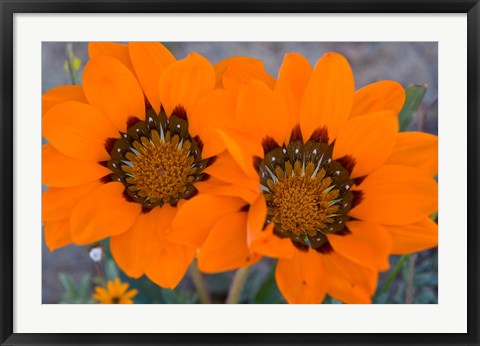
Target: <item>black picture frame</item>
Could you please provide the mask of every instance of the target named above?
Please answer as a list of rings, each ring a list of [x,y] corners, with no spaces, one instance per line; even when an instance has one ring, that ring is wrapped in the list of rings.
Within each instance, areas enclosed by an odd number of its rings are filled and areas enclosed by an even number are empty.
[[[478,234],[479,158],[479,148],[480,58],[479,54],[480,44],[479,31],[480,5],[479,0],[335,0],[204,0],[200,1],[186,0],[126,0],[120,1],[98,0],[49,0],[31,1],[0,0],[1,24],[1,52],[0,56],[1,76],[0,80],[1,124],[0,186],[1,196],[0,218],[1,222],[0,240],[1,244],[0,264],[1,272],[0,340],[2,345],[84,345],[88,344],[103,345],[111,344],[118,345],[219,344],[310,344],[337,345],[348,344],[367,345],[371,344],[452,345],[479,345],[479,267],[478,252],[480,246]],[[29,334],[13,332],[13,234],[14,230],[13,217],[13,182],[15,178],[13,168],[13,63],[13,16],[17,13],[157,13],[366,13],[467,13],[468,67],[468,128],[467,132],[468,150],[468,287],[468,332],[464,334],[249,334],[53,334]]]

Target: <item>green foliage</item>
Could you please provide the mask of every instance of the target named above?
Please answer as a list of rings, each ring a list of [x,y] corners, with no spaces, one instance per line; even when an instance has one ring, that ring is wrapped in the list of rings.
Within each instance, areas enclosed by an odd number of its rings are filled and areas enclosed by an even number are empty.
[[[60,273],[59,278],[64,288],[64,293],[62,299],[60,303],[65,304],[77,304],[94,303],[94,301],[91,297],[92,291],[92,282],[90,274],[84,274],[78,284],[76,283],[71,275],[66,273]]]
[[[269,270],[265,276],[255,292],[253,292],[251,302],[257,304],[281,304],[285,302],[281,294],[278,289],[275,278],[275,266],[271,265]]]
[[[183,282],[174,290],[161,288],[144,276],[138,279],[132,279],[120,271],[111,257],[106,245],[103,269],[105,278],[85,274],[77,284],[69,274],[61,274],[60,279],[65,289],[62,303],[94,303],[91,297],[93,286],[98,285],[105,286],[105,280],[113,280],[118,277],[124,282],[128,282],[131,288],[137,289],[139,293],[134,299],[135,303],[146,304],[194,304],[199,303],[199,296],[188,281]],[[242,291],[241,302],[257,304],[284,304],[285,301],[278,289],[275,278],[275,262],[269,259],[264,259],[252,267],[246,283]],[[414,295],[413,303],[420,304],[437,304],[438,277],[437,272],[438,264],[437,249],[425,251],[417,254],[414,276]],[[373,298],[373,302],[379,304],[403,304],[405,300],[405,295],[408,267],[408,255],[392,257],[391,271],[380,276],[377,293]],[[217,297],[216,302],[224,302],[231,280],[232,272],[203,276],[212,297]],[[327,296],[322,304],[343,304],[330,296]]]
[[[226,272],[222,273],[205,275],[202,274],[205,281],[206,286],[211,295],[221,296],[225,295],[225,298],[230,285],[231,279],[231,272]]]
[[[112,281],[116,279],[119,275],[119,271],[113,259],[112,258],[108,258],[105,262],[105,269],[106,277],[108,281]]]
[[[416,257],[413,280],[414,287],[413,304],[434,304],[438,303],[437,293],[438,287],[438,253],[436,249],[433,249],[417,253]],[[405,304],[406,285],[408,273],[408,260],[409,255],[399,257],[397,256],[392,257],[395,264],[386,278],[379,283],[379,289],[373,300],[374,303],[381,304]]]
[[[138,290],[138,294],[134,299],[135,303],[140,304],[194,304],[198,302],[198,296],[196,292],[192,292],[181,290],[178,286],[175,290],[165,289],[160,287],[151,281],[145,276],[138,279],[133,279],[127,276],[123,273],[120,273],[120,278],[122,282],[127,282],[130,284],[130,288],[134,288]]]
[[[184,291],[176,289],[175,290],[163,289],[162,290],[162,295],[164,300],[166,304],[194,304],[198,302],[198,295],[196,292],[192,293],[188,291]]]
[[[259,304],[272,304],[278,302],[281,297],[278,290],[274,276],[269,276],[264,282],[259,289],[253,300],[254,303]]]
[[[379,293],[379,294],[383,294],[387,292],[400,270],[404,268],[404,263],[407,261],[405,260],[409,257],[406,255],[402,255],[393,270],[391,270],[382,288]]]
[[[400,131],[406,131],[409,127],[413,119],[413,115],[419,107],[425,95],[427,88],[427,84],[414,84],[408,86],[406,90],[406,97],[404,105],[402,109],[399,114],[399,121]]]

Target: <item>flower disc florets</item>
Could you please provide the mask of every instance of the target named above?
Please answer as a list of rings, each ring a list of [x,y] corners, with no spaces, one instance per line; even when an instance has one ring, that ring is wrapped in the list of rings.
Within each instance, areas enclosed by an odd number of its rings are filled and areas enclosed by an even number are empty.
[[[168,118],[163,110],[158,115],[151,108],[147,112],[145,122],[135,118],[130,118],[127,133],[122,133],[121,138],[108,142],[105,146],[111,146],[110,154],[111,158],[107,164],[113,173],[109,178],[123,183],[126,187],[125,191],[128,197],[141,204],[146,208],[150,208],[167,203],[174,205],[181,199],[188,199],[197,193],[194,183],[206,178],[202,171],[208,165],[209,159],[202,159],[201,153],[202,145],[198,138],[192,138],[188,131],[188,124],[181,112],[173,115]]]
[[[354,162],[347,157],[339,160],[332,160],[333,144],[328,144],[328,137],[325,129],[316,131],[308,141],[304,142],[298,128],[293,131],[289,142],[281,147],[268,137],[263,143],[265,154],[264,159],[257,163],[261,186],[267,203],[267,224],[274,222],[274,234],[283,238],[289,237],[294,245],[302,249],[312,248],[321,252],[328,251],[329,247],[326,233],[345,233],[345,224],[349,219],[347,213],[351,209],[354,196],[351,190],[354,183],[351,179],[349,170]]]

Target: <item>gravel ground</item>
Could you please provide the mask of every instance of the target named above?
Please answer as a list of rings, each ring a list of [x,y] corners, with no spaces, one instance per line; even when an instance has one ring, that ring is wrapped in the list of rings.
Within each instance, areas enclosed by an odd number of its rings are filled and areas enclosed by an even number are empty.
[[[344,54],[350,62],[355,75],[356,89],[379,80],[390,79],[395,80],[406,86],[413,83],[426,83],[429,87],[422,105],[426,121],[424,127],[427,132],[437,133],[438,58],[437,43],[423,42],[383,42],[379,43],[367,42],[228,42],[221,43],[200,42],[172,42],[167,44],[178,59],[185,57],[191,51],[196,51],[215,63],[225,58],[237,55],[245,55],[262,59],[268,72],[275,77],[285,54],[289,52],[297,52],[305,56],[313,66],[325,52],[334,51]],[[51,252],[43,244],[42,265],[43,269],[42,282],[42,302],[47,303],[57,303],[61,298],[63,289],[58,278],[59,272],[68,272],[78,281],[84,272],[93,272],[93,266],[89,258],[87,249],[83,247],[71,246]],[[67,84],[71,84],[69,75],[64,69],[66,42],[48,42],[42,44],[42,93],[56,86]],[[87,43],[73,43],[74,54],[84,63],[88,60]],[[415,119],[410,129],[415,129],[417,125]]]

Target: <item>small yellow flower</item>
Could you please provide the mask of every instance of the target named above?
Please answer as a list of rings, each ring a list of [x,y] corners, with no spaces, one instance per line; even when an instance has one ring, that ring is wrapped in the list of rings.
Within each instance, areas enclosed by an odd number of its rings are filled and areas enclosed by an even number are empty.
[[[95,287],[95,292],[91,297],[96,300],[101,304],[133,304],[132,298],[137,295],[138,291],[135,289],[128,290],[130,284],[126,283],[121,283],[120,279],[118,277],[113,281],[108,281],[106,289],[104,287],[98,286]]]

